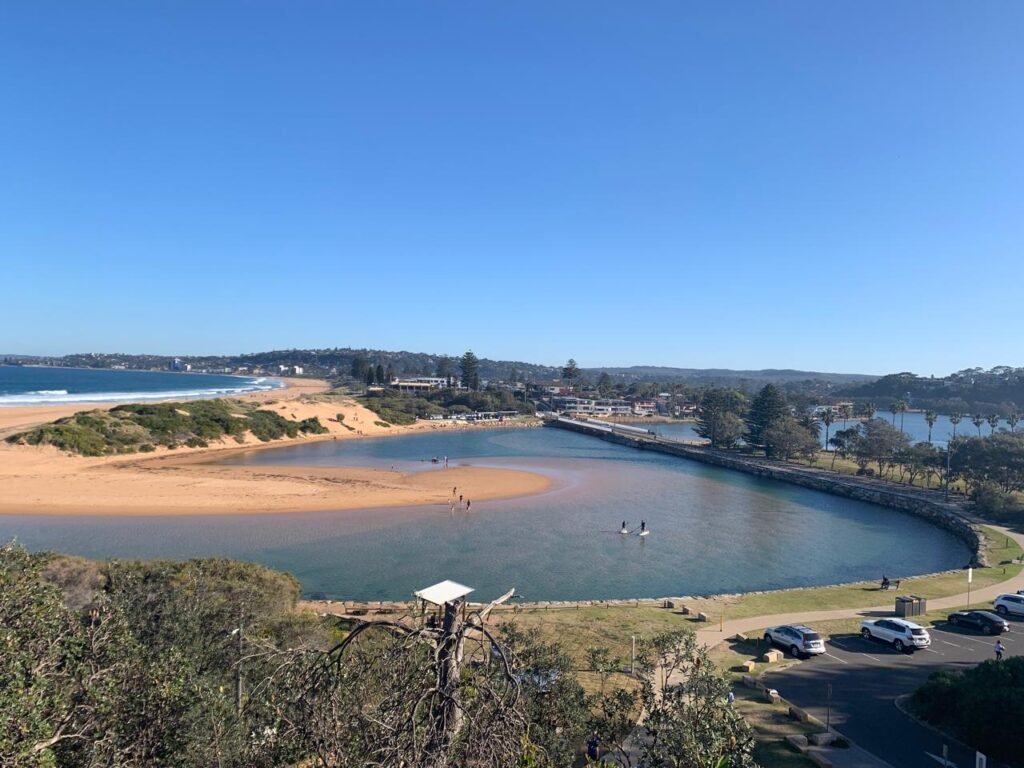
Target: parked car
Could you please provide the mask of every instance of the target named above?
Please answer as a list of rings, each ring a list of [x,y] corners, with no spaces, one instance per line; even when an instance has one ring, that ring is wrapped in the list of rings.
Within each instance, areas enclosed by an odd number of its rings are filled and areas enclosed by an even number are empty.
[[[1024,595],[1019,594],[1006,594],[1000,595],[995,599],[994,604],[995,609],[1001,616],[1014,615],[1024,616]]]
[[[901,619],[880,619],[878,620],[866,620],[861,623],[861,636],[867,640],[875,639],[892,644],[897,652],[912,651],[918,648],[927,648],[931,643],[930,635],[924,628],[915,623]]]
[[[949,624],[977,629],[987,634],[997,634],[1010,631],[1008,622],[999,615],[986,611],[966,611],[964,612],[954,612],[948,616]]]
[[[803,625],[784,625],[765,629],[764,638],[768,644],[778,646],[787,650],[795,657],[803,655],[816,655],[825,653],[824,643],[820,635],[812,629]]]

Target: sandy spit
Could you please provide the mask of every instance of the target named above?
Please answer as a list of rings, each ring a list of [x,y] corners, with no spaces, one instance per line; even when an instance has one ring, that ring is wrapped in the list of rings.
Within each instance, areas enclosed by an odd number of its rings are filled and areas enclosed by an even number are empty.
[[[436,465],[409,473],[375,468],[271,466],[226,466],[216,463],[234,453],[318,440],[345,440],[458,427],[427,422],[405,427],[381,427],[375,414],[355,402],[322,395],[329,388],[326,382],[293,378],[287,389],[246,395],[294,420],[317,416],[330,434],[261,443],[253,438],[242,448],[232,441],[205,449],[160,449],[155,454],[91,458],[69,455],[50,447],[16,446],[0,442],[0,514],[93,516],[226,515],[356,509],[434,504],[447,507],[453,502],[453,486],[479,510],[482,501],[544,492],[551,484],[549,477],[524,471],[453,465],[446,469]],[[51,406],[0,409],[0,436],[84,410],[92,406]]]

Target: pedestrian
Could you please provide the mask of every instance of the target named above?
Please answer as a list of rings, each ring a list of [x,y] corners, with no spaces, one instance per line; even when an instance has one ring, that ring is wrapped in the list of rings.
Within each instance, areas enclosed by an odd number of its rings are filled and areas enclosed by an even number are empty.
[[[453,498],[456,495],[457,487],[455,487],[453,485],[452,493]]]
[[[730,690],[727,695],[727,701],[728,705],[732,706],[734,704],[735,698],[734,691]]]
[[[995,655],[997,661],[1001,661],[1006,647],[1002,644],[1001,640],[997,640],[994,647]]]
[[[463,495],[460,494],[459,497],[459,503],[461,504],[463,501]]]
[[[587,740],[587,757],[591,760],[595,760],[599,759],[599,749],[600,739],[596,734],[592,734]]]
[[[467,499],[466,502],[466,509],[468,512],[471,506],[471,501]]]

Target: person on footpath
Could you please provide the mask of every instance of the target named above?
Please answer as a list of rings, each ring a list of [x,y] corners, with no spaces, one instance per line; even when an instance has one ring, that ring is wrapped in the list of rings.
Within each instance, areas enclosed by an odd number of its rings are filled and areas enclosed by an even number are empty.
[[[1005,646],[1002,644],[1001,640],[997,640],[994,647],[996,661],[1001,661],[1003,657],[1003,653],[1005,652]]]

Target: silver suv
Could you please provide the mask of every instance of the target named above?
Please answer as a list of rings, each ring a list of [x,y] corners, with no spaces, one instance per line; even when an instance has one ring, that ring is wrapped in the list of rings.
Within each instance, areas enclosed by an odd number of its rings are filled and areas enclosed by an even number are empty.
[[[915,623],[901,619],[892,619],[866,620],[861,623],[861,636],[866,640],[876,639],[887,643],[891,643],[897,652],[929,647],[931,643],[930,635],[924,628]]]
[[[1016,594],[1006,594],[1000,595],[995,599],[994,604],[995,609],[1001,616],[1014,615],[1019,615],[1024,616],[1024,594],[1018,593]]]
[[[765,629],[764,640],[770,645],[776,645],[787,650],[795,657],[803,655],[816,655],[825,653],[825,647],[820,635],[812,629],[803,625],[783,625]]]

